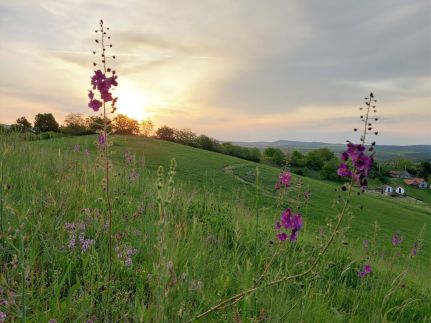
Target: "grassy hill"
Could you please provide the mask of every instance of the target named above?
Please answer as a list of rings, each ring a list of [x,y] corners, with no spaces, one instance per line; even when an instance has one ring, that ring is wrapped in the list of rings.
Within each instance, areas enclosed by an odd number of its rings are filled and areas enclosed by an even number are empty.
[[[107,250],[106,229],[106,207],[103,190],[103,162],[98,155],[95,135],[28,142],[10,137],[0,137],[2,184],[2,264],[0,286],[4,287],[3,298],[8,298],[11,306],[1,308],[17,319],[23,316],[23,302],[27,317],[32,321],[47,321],[52,318],[62,321],[85,320],[95,315],[101,320],[109,318],[122,321],[186,321],[225,298],[256,284],[265,284],[288,273],[297,274],[312,263],[331,234],[336,213],[346,193],[340,190],[339,184],[294,175],[292,189],[283,197],[273,188],[281,169],[174,143],[136,137],[115,137],[111,149],[113,210],[115,247],[112,295],[106,296]],[[266,319],[272,322],[307,321],[422,321],[430,319],[431,197],[429,190],[419,192],[425,202],[419,203],[368,193],[359,195],[355,188],[350,202],[351,210],[335,240],[311,274],[287,284],[261,290],[244,298],[233,306],[206,316],[201,322]],[[277,244],[274,225],[284,207],[294,206],[300,180],[302,192],[309,192],[310,202],[301,205],[304,223],[297,243]],[[167,224],[160,225],[157,194],[157,168],[163,164],[166,173],[173,156],[178,164],[174,181],[175,195],[167,207]],[[358,271],[364,263],[372,263],[373,273],[365,279],[358,278]],[[83,238],[94,240],[87,251],[79,251],[78,232]],[[415,258],[410,256],[413,244],[419,237],[425,242]],[[395,231],[402,233],[403,241],[399,247],[392,246],[391,239]],[[134,157],[132,162],[124,161],[125,152]],[[76,229],[65,228],[66,223],[76,223]],[[363,240],[369,240],[369,248],[363,248]],[[257,166],[259,170],[258,187],[255,180]],[[74,248],[70,248],[72,236],[76,239]],[[132,264],[124,262],[129,255]],[[162,192],[168,188],[165,180]],[[256,233],[256,215],[259,219]]]

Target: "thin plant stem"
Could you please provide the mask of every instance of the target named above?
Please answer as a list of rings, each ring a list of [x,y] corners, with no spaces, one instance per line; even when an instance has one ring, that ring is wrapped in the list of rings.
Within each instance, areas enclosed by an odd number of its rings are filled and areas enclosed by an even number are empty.
[[[312,272],[323,256],[327,251],[330,245],[331,245],[337,234],[348,207],[353,184],[353,177],[350,183],[348,192],[342,208],[338,214],[338,218],[337,223],[330,237],[327,242],[323,248],[319,253],[315,260],[309,268],[301,273],[294,275],[286,276],[272,281],[266,284],[259,286],[254,287],[241,292],[234,295],[228,298],[213,306],[204,312],[189,320],[186,322],[192,322],[193,320],[200,319],[217,310],[228,307],[232,305],[245,296],[255,292],[261,289],[267,288],[273,286],[292,280],[302,277]]]
[[[259,193],[260,187],[259,178],[260,172],[259,174],[259,169],[260,168],[256,167],[256,189],[255,206],[256,216],[255,231],[255,235],[254,256],[254,277],[253,279],[254,283],[254,287],[256,287],[257,283],[257,276],[258,266],[257,253],[258,255],[257,248],[258,235],[259,225]],[[255,294],[254,301],[254,314],[257,315],[257,297]]]

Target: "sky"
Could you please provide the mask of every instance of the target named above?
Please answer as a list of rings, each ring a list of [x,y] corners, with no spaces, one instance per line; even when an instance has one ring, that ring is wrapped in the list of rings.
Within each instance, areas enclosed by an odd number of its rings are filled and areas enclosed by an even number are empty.
[[[119,111],[137,119],[151,118],[157,126],[166,125],[177,128],[188,128],[224,141],[270,141],[282,139],[341,143],[348,139],[358,141],[358,135],[351,130],[361,126],[359,108],[371,90],[376,95],[379,120],[374,129],[380,131],[376,141],[381,144],[431,144],[431,5],[430,1],[392,0],[304,0],[300,1],[262,0],[142,0],[138,1],[122,0],[89,1],[85,0],[0,0],[0,123],[12,123],[22,115],[32,122],[36,113],[53,113],[60,124],[70,112],[95,115],[87,106],[94,58],[92,51],[97,49],[94,32],[101,18],[111,30],[112,52],[117,57],[110,66],[117,71],[119,84],[117,90]]]

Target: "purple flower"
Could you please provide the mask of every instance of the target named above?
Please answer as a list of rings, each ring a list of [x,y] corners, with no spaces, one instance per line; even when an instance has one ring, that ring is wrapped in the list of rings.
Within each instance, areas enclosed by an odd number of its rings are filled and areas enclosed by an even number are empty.
[[[0,323],[3,323],[6,319],[7,316],[4,312],[0,311]]]
[[[274,229],[279,230],[283,228],[287,230],[291,230],[289,237],[286,232],[282,232],[276,235],[280,241],[285,241],[288,237],[292,242],[297,240],[297,235],[298,231],[302,228],[303,224],[302,219],[300,213],[292,214],[291,208],[286,208],[282,213],[280,222],[277,222]]]
[[[0,299],[0,305],[2,306],[6,306],[10,303],[8,301],[4,299]]]
[[[130,182],[134,182],[139,178],[139,174],[135,171],[137,170],[134,170],[130,172],[128,177]]]
[[[411,251],[411,255],[413,256],[416,256],[419,248],[419,244],[418,241],[415,241],[413,247]]]
[[[337,174],[340,176],[344,177],[348,177],[352,176],[352,174],[348,166],[344,163],[340,165],[337,171]]]
[[[80,152],[80,145],[79,144],[75,144],[74,147],[74,152]]]
[[[363,270],[359,271],[358,276],[361,278],[363,278],[372,272],[372,269],[370,264],[365,264],[362,269]]]
[[[349,160],[351,161],[352,170],[346,163],[341,163],[337,171],[337,174],[342,177],[351,177],[363,187],[367,186],[368,183],[367,178],[372,166],[374,160],[372,156],[366,156],[364,152],[365,150],[365,146],[361,144],[355,144],[348,142],[347,146],[347,150],[341,154],[341,160],[345,162]]]
[[[131,165],[133,164],[135,159],[133,154],[128,151],[126,151],[124,155],[124,159],[126,163],[126,164]]]
[[[401,244],[403,240],[403,238],[400,233],[395,233],[392,238],[392,245],[395,247]]]
[[[106,142],[106,137],[105,133],[102,132],[102,134],[101,132],[98,138],[98,143],[100,147],[101,147],[105,146]]]
[[[125,265],[126,267],[130,267],[132,264],[132,259],[131,257],[127,257],[125,261]]]
[[[75,235],[71,235],[68,246],[70,250],[71,249],[74,249],[76,242]]]
[[[85,148],[84,150],[84,154],[87,158],[89,156],[89,152],[87,148]]]
[[[91,100],[88,104],[88,107],[92,109],[96,112],[99,111],[100,107],[102,106],[102,102],[96,99],[95,100]]]
[[[291,177],[292,176],[290,172],[286,171],[283,171],[279,176],[279,181],[275,184],[276,189],[282,188],[280,187],[283,186],[286,188],[290,187]]]
[[[50,323],[57,323],[57,320],[55,319],[51,319],[47,322]]]
[[[90,246],[94,244],[95,241],[91,239],[83,239],[81,243],[81,249],[82,253],[84,253],[88,250]]]

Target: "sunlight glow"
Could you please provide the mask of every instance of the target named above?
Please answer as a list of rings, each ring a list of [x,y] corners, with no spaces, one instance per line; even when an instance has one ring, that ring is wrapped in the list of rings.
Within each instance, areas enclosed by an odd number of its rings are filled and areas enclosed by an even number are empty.
[[[124,114],[131,118],[141,121],[150,117],[150,114],[146,110],[150,103],[149,97],[141,92],[132,90],[130,89],[120,89],[115,94],[119,97],[117,105],[118,110],[117,111],[118,114]]]

